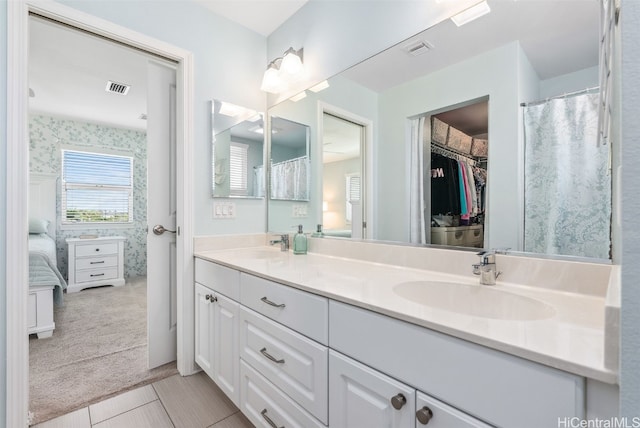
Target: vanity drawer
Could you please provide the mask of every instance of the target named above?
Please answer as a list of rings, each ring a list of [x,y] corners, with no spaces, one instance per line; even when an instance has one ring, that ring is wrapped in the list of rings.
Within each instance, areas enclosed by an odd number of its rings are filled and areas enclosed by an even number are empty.
[[[240,302],[244,305],[319,342],[328,345],[328,299],[267,280],[247,274],[241,272]]]
[[[118,243],[113,242],[109,243],[98,243],[82,245],[75,245],[75,253],[76,257],[83,257],[118,253]]]
[[[459,339],[416,325],[341,303],[332,301],[330,307],[330,347],[344,354],[430,395],[464,412],[494,425],[506,427],[533,428],[557,425],[559,416],[583,418],[585,397],[584,378]]]
[[[112,268],[107,268],[84,270],[80,270],[76,271],[75,280],[76,283],[88,282],[109,280],[118,278],[118,270],[117,266]]]
[[[271,428],[274,426],[292,428],[327,428],[293,401],[241,359],[240,364],[240,392],[241,396],[240,400],[242,413],[257,427]]]
[[[76,260],[76,270],[90,269],[101,268],[113,267],[117,267],[118,263],[118,258],[116,254],[112,256],[98,257],[85,258]]]
[[[195,281],[228,297],[239,302],[240,297],[239,294],[240,272],[236,270],[211,262],[197,258],[195,260]]]
[[[248,309],[241,307],[240,314],[240,357],[253,367],[300,405],[324,423],[328,422],[328,348],[317,343]]]

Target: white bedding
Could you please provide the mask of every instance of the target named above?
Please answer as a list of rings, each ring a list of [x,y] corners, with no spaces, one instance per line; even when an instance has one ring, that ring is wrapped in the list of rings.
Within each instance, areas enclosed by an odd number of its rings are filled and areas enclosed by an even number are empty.
[[[46,234],[29,234],[29,241],[28,239],[29,251],[30,253],[35,252],[44,254],[50,259],[50,263],[57,267],[56,243],[53,239]]]

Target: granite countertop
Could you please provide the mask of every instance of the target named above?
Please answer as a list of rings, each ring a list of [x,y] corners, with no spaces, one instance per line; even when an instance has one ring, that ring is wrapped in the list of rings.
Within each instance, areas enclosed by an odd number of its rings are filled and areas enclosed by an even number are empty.
[[[608,383],[618,383],[617,373],[604,366],[604,319],[605,297],[502,282],[499,278],[496,286],[480,286],[477,278],[319,254],[294,255],[290,252],[282,252],[274,247],[252,247],[212,251],[196,251],[196,257],[319,295],[380,313],[481,345],[572,373]],[[428,301],[432,306],[420,303],[415,300]],[[406,285],[416,281],[422,282],[415,285]]]

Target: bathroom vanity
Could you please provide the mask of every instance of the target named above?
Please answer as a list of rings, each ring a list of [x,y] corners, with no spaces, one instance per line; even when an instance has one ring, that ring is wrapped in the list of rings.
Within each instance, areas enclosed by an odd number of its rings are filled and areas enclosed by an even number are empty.
[[[481,286],[471,273],[474,252],[455,252],[458,265],[441,263],[449,250],[333,240],[310,239],[310,254],[300,256],[267,246],[210,251],[196,244],[196,361],[256,426],[317,427],[416,427],[424,425],[439,427],[536,427],[557,426],[559,418],[603,418],[617,415],[617,370],[605,367],[604,330],[605,295],[612,266],[582,263],[573,267],[569,262],[499,256],[496,261],[505,274],[495,287]],[[527,271],[532,278],[531,263],[549,263],[542,271],[559,278],[591,278],[592,283],[558,289],[552,280],[542,286],[508,282]],[[360,255],[356,258],[339,256],[341,252]],[[583,274],[570,271],[579,268]]]

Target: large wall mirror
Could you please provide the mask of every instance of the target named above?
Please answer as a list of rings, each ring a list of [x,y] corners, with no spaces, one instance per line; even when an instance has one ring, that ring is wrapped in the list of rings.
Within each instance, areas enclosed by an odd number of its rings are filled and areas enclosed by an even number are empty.
[[[211,184],[213,198],[263,198],[265,194],[265,175],[264,160],[265,146],[263,113],[219,100],[214,100],[209,103],[211,107],[212,139],[211,162],[212,169]]]
[[[579,147],[571,153],[553,154],[536,138],[549,133],[541,127],[557,120],[546,112],[556,109],[555,100],[566,102],[558,116],[587,117],[588,134],[597,134],[597,109],[581,113],[598,99],[599,71],[599,3],[595,1],[506,2],[489,0],[492,12],[459,28],[449,19],[329,79],[322,91],[308,91],[269,109],[268,114],[308,125],[312,155],[309,199],[303,211],[280,207],[275,200],[268,203],[268,231],[277,232],[302,222],[308,232],[329,221],[327,197],[323,191],[331,168],[321,160],[328,147],[323,131],[325,114],[337,112],[336,118],[371,124],[363,136],[362,165],[369,167],[361,189],[367,226],[361,236],[369,239],[424,244],[452,245],[454,241],[442,240],[434,228],[470,226],[469,239],[459,243],[461,248],[509,248],[514,251],[553,255],[608,259],[610,243],[611,183],[608,168],[609,147],[590,140],[588,151]],[[469,160],[465,176],[478,192],[466,214],[442,207],[433,212],[432,153],[457,162]],[[597,208],[588,212],[589,221],[579,220],[585,201],[569,206],[562,203],[572,191],[586,186],[603,190],[587,202]],[[582,124],[571,123],[557,134],[579,136]],[[355,236],[345,222],[336,227],[340,236]],[[594,163],[583,176],[578,177],[573,166]],[[434,140],[435,127],[447,129],[441,144]],[[562,190],[561,182],[578,183]],[[574,144],[557,137],[560,145]],[[577,238],[586,241],[579,245],[571,245]],[[349,173],[342,168],[340,182]],[[596,183],[593,178],[604,175],[605,179]],[[552,171],[550,164],[562,165]],[[543,170],[543,176],[531,174]]]

